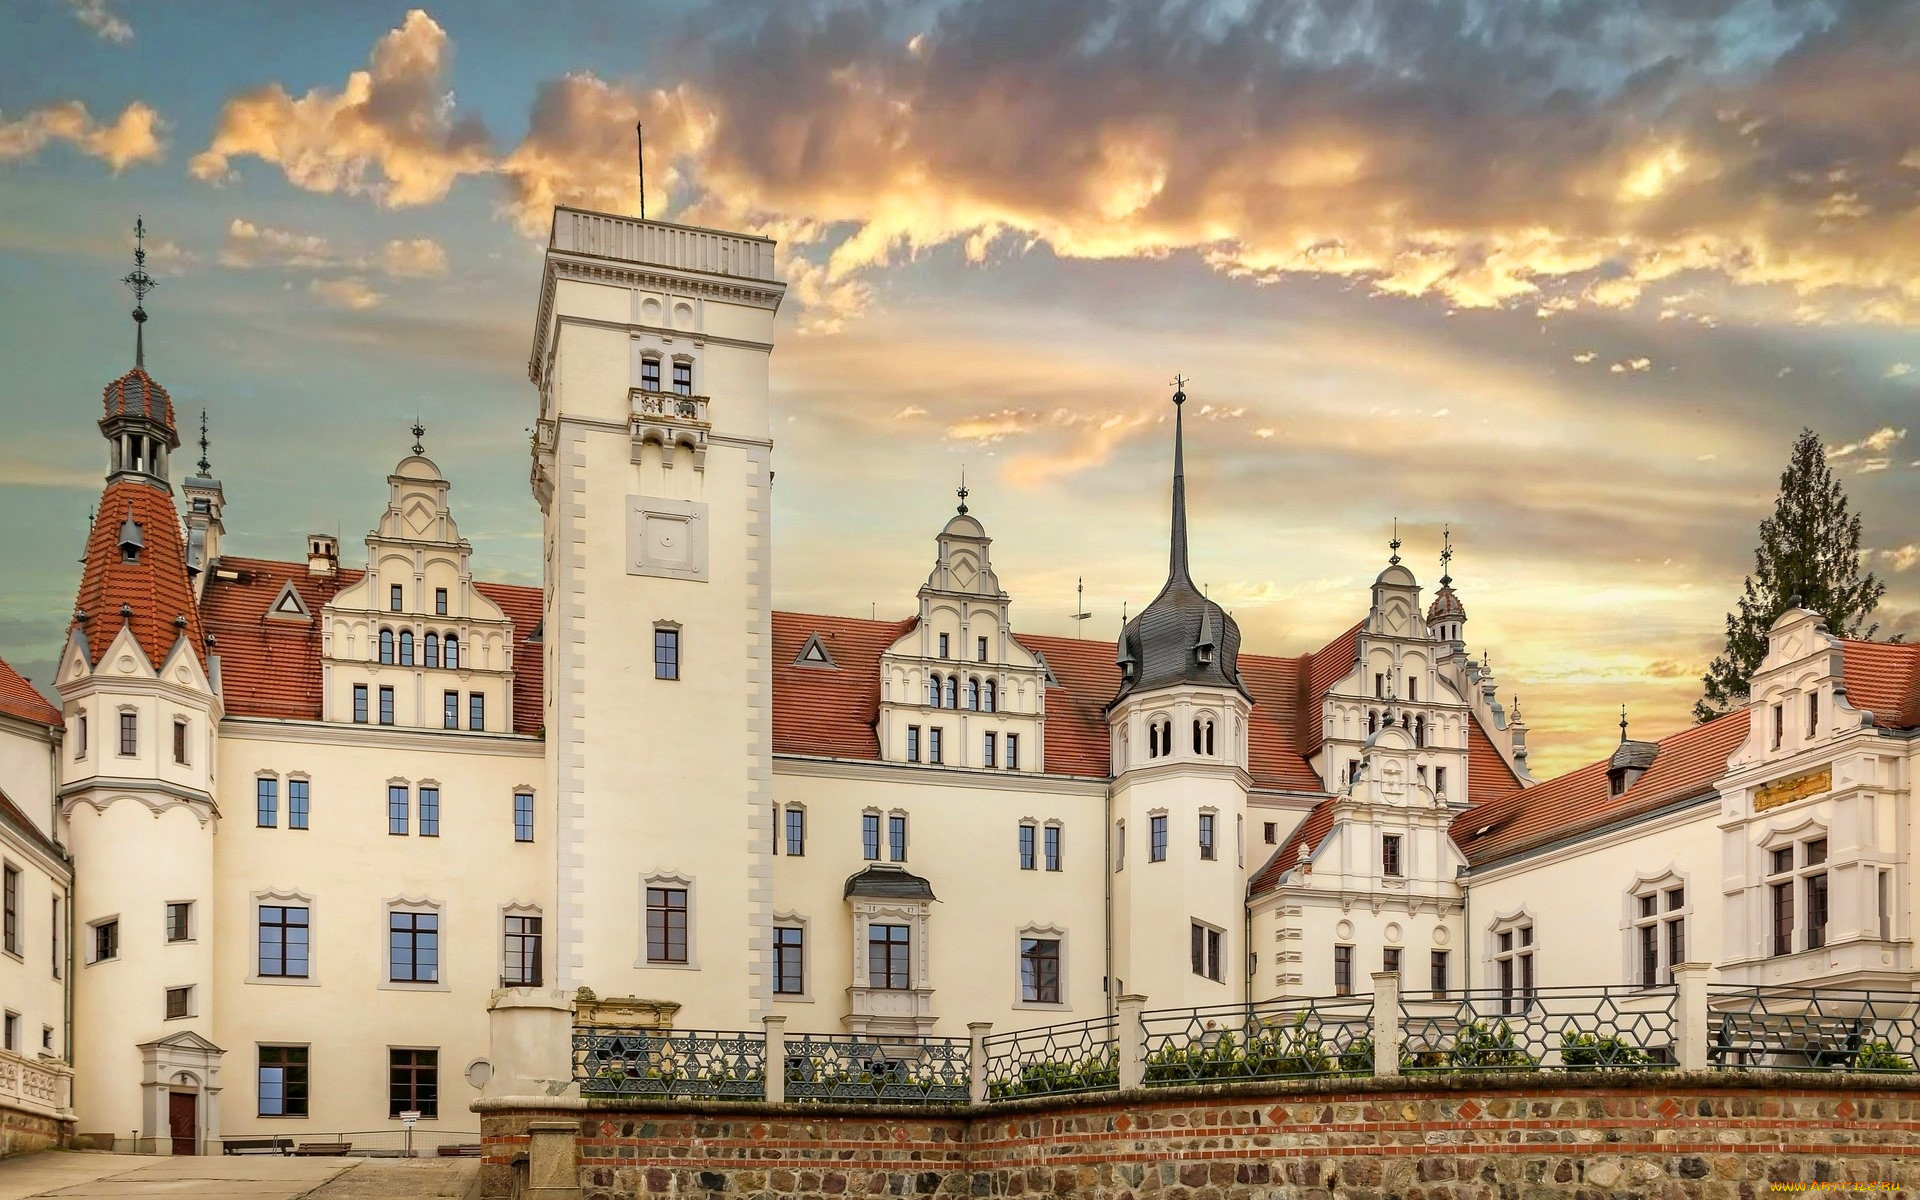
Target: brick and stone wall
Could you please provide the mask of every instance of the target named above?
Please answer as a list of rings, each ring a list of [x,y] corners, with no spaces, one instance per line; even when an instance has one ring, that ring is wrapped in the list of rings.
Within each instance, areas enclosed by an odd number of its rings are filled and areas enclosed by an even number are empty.
[[[1349,1079],[1234,1085],[1016,1103],[937,1114],[852,1108],[483,1100],[484,1196],[505,1200],[527,1190],[528,1129],[576,1126],[579,1193],[593,1200],[673,1198],[1070,1196],[1102,1200],[1352,1200],[1624,1196],[1738,1198],[1766,1195],[1774,1183],[1892,1184],[1920,1189],[1920,1079],[1805,1075],[1559,1073],[1422,1079]]]
[[[0,1104],[0,1157],[64,1147],[69,1143],[72,1122]]]

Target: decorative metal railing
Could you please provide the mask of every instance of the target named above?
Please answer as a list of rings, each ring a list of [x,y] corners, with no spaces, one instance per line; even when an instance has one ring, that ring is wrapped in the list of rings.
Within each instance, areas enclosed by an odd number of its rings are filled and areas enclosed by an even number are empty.
[[[1708,989],[1708,1063],[1719,1070],[1760,1068],[1885,1073],[1912,1073],[1920,1061],[1920,994],[1909,992],[1716,985]]]
[[[784,1060],[785,1097],[790,1101],[844,1101],[913,1104],[965,1104],[970,1098],[969,1040],[960,1038],[920,1037],[896,1039],[837,1035],[797,1034],[785,1037]]]
[[[1273,1079],[1349,1073],[1368,1074],[1373,1067],[1371,995],[1269,1001],[1258,1005],[1152,1010],[1141,1014],[1144,1085],[1151,1087],[1240,1079]]]
[[[1117,1022],[1112,1017],[1041,1027],[988,1036],[983,1040],[986,1099],[997,1099],[1118,1089],[1119,1083],[1119,1050],[1115,1035]]]
[[[766,1039],[763,1032],[628,1030],[576,1027],[573,1036],[574,1075],[585,1095],[651,1097],[757,1099],[765,1097]]]
[[[1652,1068],[1675,1065],[1677,1040],[1676,990],[1671,986],[1647,989],[1605,986],[1589,988],[1539,988],[1528,992],[1489,990],[1458,991],[1439,998],[1402,997],[1402,1071],[1500,1071],[1552,1069]]]

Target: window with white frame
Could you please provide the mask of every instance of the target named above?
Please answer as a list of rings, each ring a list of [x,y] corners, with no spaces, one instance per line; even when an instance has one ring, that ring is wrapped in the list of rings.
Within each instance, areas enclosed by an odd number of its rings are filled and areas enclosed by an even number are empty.
[[[1037,826],[1031,822],[1021,822],[1018,829],[1019,869],[1028,871],[1035,870],[1037,866]]]
[[[1769,954],[1779,956],[1825,947],[1827,940],[1829,882],[1827,871],[1828,843],[1824,830],[1767,849],[1767,883],[1770,924]]]
[[[1062,848],[1063,826],[1057,821],[1049,821],[1043,829],[1044,868],[1050,872],[1058,872],[1062,870]]]
[[[1687,944],[1687,923],[1690,912],[1686,882],[1676,877],[1669,876],[1663,879],[1643,882],[1633,890],[1630,899],[1631,978],[1642,988],[1651,988],[1672,982],[1672,968],[1684,960]]]
[[[441,922],[438,912],[394,908],[389,910],[389,981],[399,983],[438,983],[440,975]]]
[[[1198,841],[1199,855],[1202,860],[1214,860],[1217,854],[1216,839],[1216,814],[1209,812],[1201,812],[1198,817]]]
[[[776,995],[800,996],[805,994],[805,926],[797,924],[776,924],[774,931],[774,991]]]
[[[1150,862],[1161,862],[1167,859],[1168,817],[1164,814],[1150,815]]]
[[[1062,939],[1053,930],[1037,931],[1022,934],[1019,942],[1021,993],[1022,1004],[1062,1004]]]
[[[901,812],[895,812],[888,815],[888,832],[889,860],[893,862],[905,862],[907,858],[907,815]]]
[[[1534,965],[1534,926],[1530,917],[1520,917],[1496,924],[1492,936],[1493,959],[1503,1015],[1517,1014],[1534,997],[1536,988]]]
[[[1191,957],[1192,974],[1218,982],[1224,981],[1223,951],[1224,935],[1222,930],[1194,920],[1190,925]]]
[[[804,856],[806,836],[806,811],[802,806],[790,805],[785,808],[785,853],[789,856]]]
[[[257,906],[257,975],[262,978],[306,979],[309,974],[311,911],[306,903],[293,904],[276,902],[281,898],[273,897],[274,903],[262,902]]]
[[[645,890],[645,964],[652,966],[696,966],[692,936],[693,908],[693,892],[691,880],[678,876],[665,875],[647,878]]]

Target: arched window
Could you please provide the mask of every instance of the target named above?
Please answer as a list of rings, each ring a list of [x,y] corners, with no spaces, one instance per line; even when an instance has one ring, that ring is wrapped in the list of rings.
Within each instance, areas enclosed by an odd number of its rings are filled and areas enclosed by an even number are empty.
[[[971,677],[968,682],[967,703],[969,709],[977,711],[980,709],[980,679]]]
[[[1426,740],[1426,719],[1424,715],[1415,717],[1413,732],[1414,744],[1418,747],[1424,747]]]
[[[937,674],[931,674],[929,678],[927,703],[933,707],[939,707],[941,699],[941,677]]]
[[[1211,757],[1214,753],[1214,723],[1209,717],[1194,721],[1194,754]]]
[[[379,633],[378,640],[379,652],[379,662],[383,664],[392,664],[394,660],[394,635],[392,629],[382,628]]]
[[[991,679],[984,681],[983,690],[983,709],[989,713],[997,711],[996,704],[996,683]]]
[[[440,642],[438,634],[433,632],[428,632],[424,638],[424,666],[435,668],[440,667]]]
[[[950,676],[945,679],[944,707],[956,709],[959,707],[958,690],[959,681],[957,676]]]
[[[399,661],[401,665],[413,665],[414,659],[415,638],[412,630],[401,630],[399,638]]]
[[[450,634],[445,637],[444,648],[444,666],[449,669],[458,669],[460,665],[459,650],[459,639],[454,634]]]
[[[1148,753],[1150,759],[1160,757],[1161,752],[1159,744],[1159,722],[1149,722],[1148,737]]]
[[[1379,718],[1379,714],[1377,710],[1369,710],[1368,717],[1368,732],[1370,735],[1378,732]]]

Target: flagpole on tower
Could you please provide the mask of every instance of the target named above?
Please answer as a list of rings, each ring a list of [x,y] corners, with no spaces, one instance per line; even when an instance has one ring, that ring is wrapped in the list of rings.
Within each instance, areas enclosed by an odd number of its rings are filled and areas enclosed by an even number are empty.
[[[640,122],[636,122],[637,161],[640,196],[640,220],[645,221],[644,147],[643,127]]]

